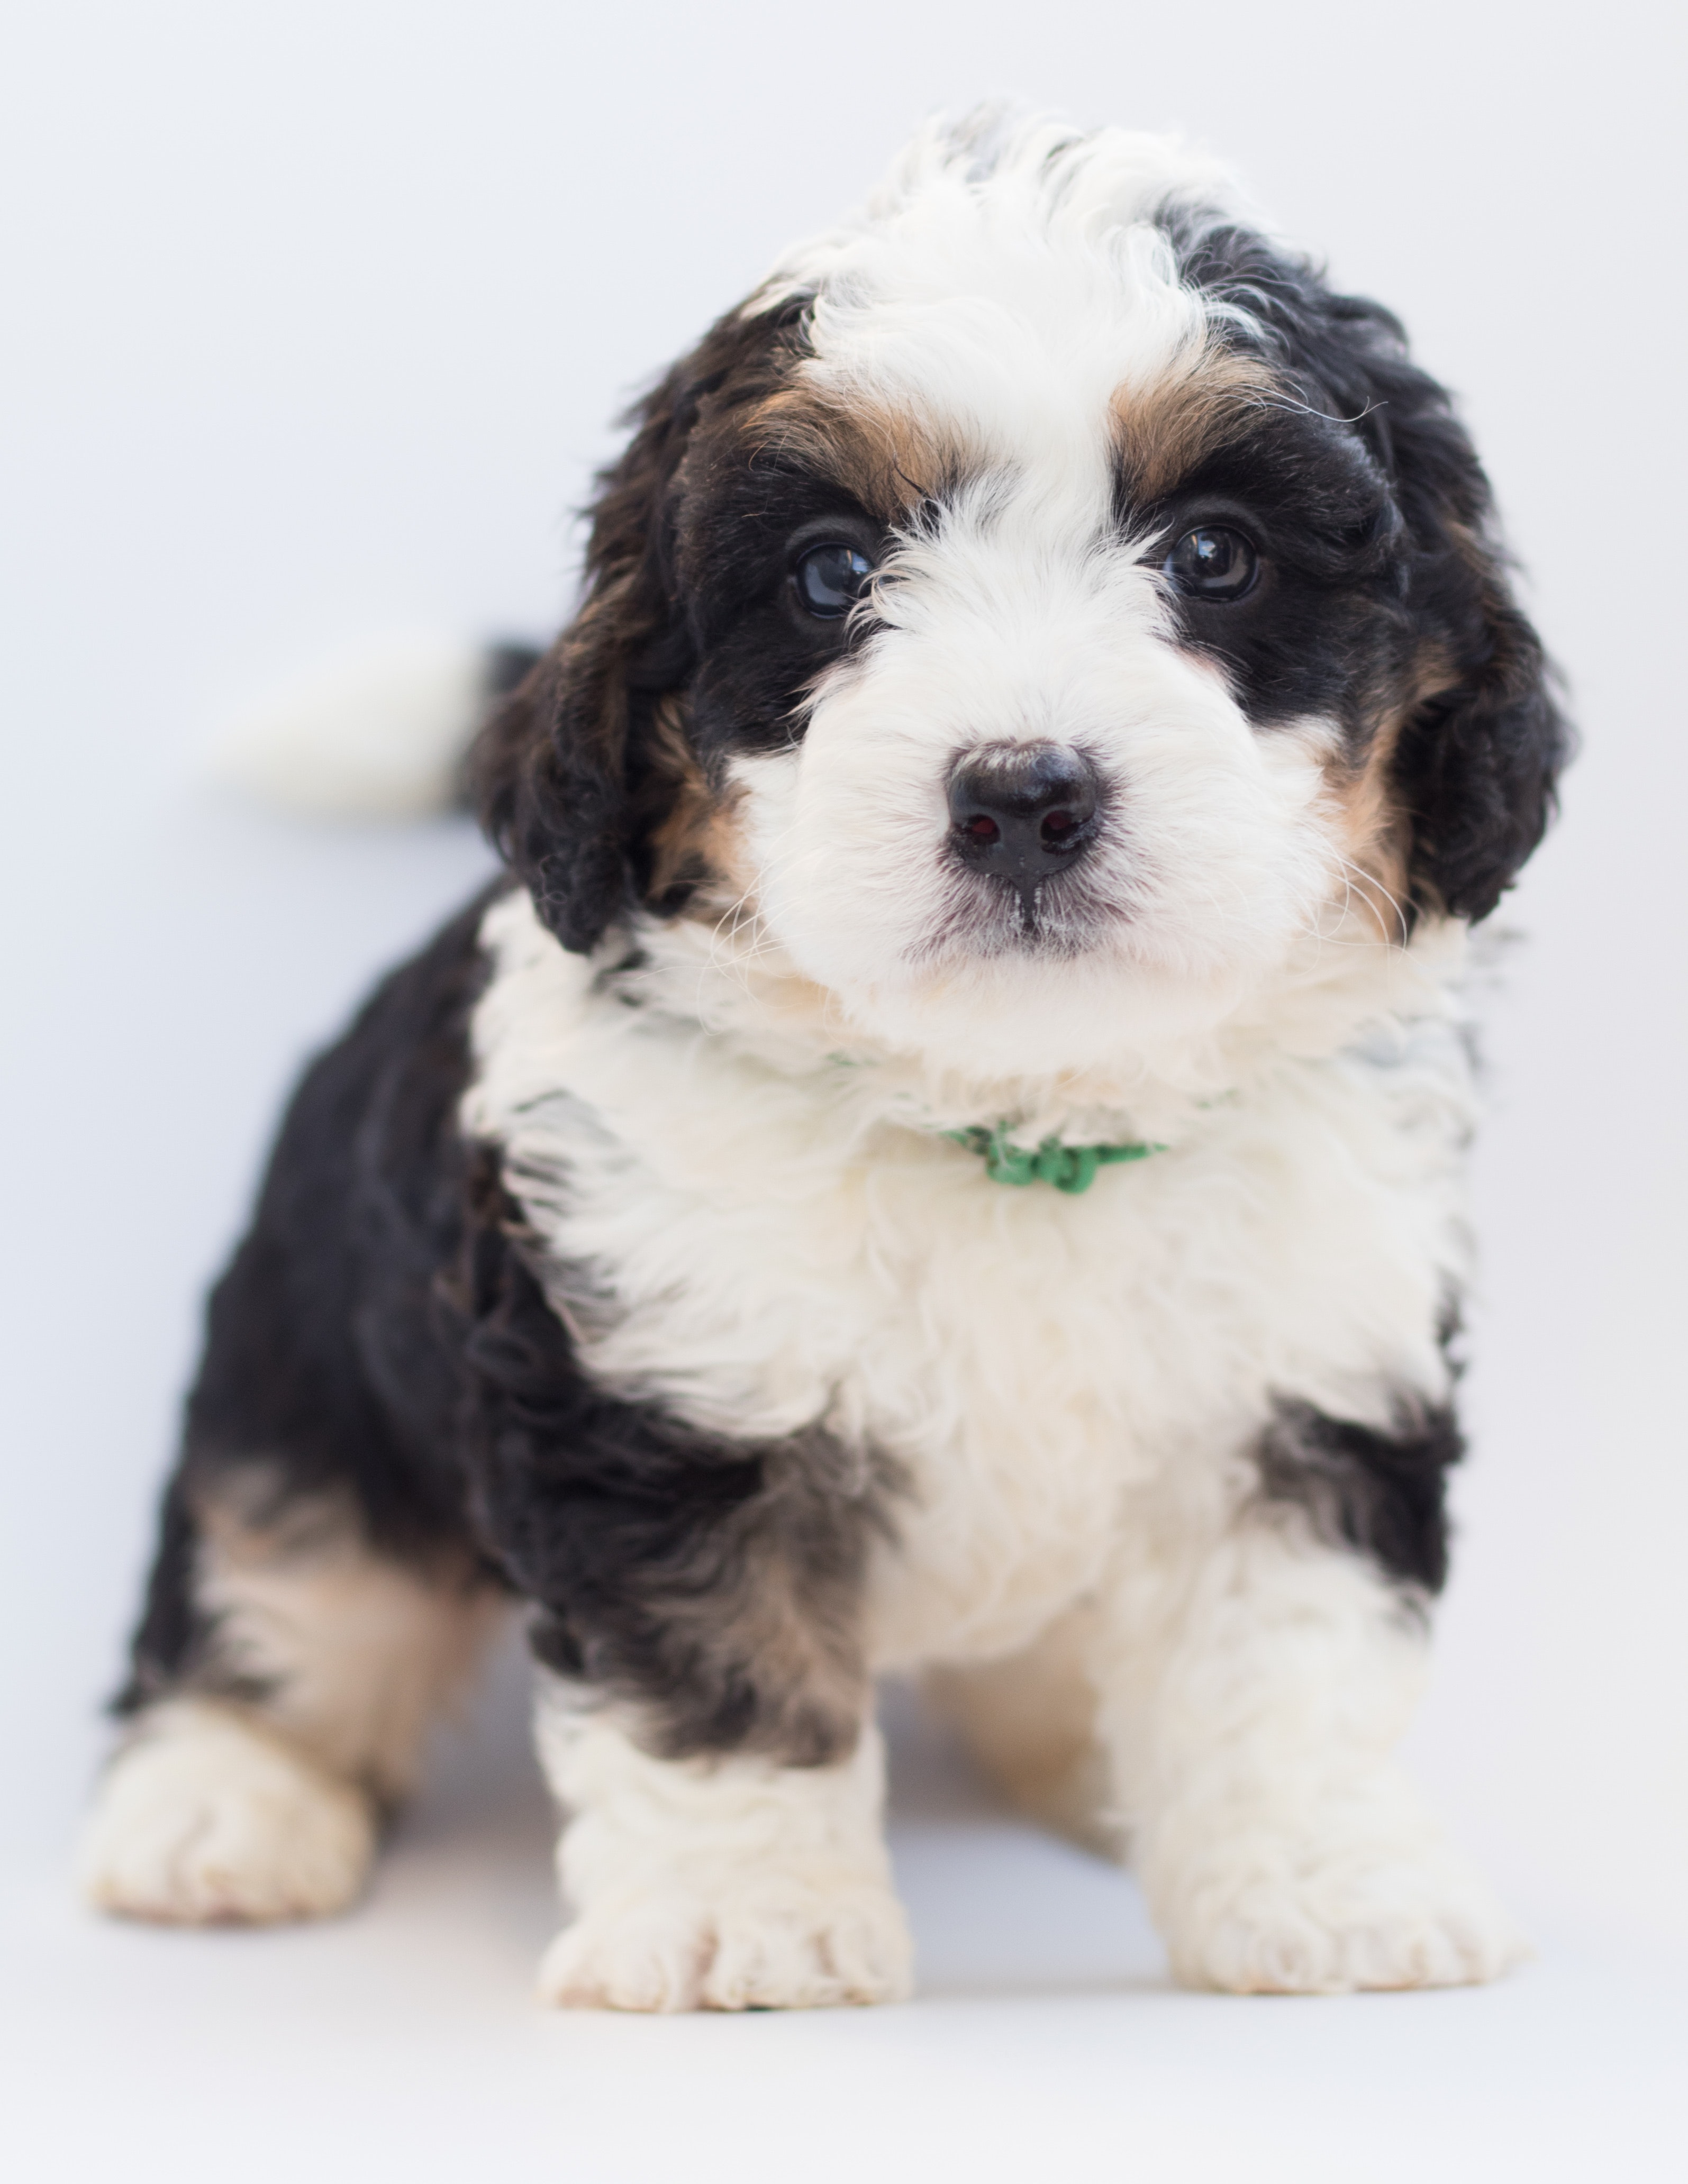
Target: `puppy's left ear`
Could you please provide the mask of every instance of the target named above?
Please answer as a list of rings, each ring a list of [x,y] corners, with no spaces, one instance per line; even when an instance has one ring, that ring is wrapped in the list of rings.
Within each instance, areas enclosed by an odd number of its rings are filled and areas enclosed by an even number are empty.
[[[1388,477],[1409,539],[1405,598],[1415,696],[1397,737],[1393,761],[1394,793],[1411,832],[1409,889],[1416,910],[1475,921],[1489,915],[1540,840],[1555,807],[1557,779],[1574,746],[1539,640],[1512,597],[1507,559],[1496,538],[1491,490],[1445,390],[1411,362],[1400,322],[1369,299],[1333,293],[1312,263],[1287,256],[1245,228],[1169,209],[1165,216],[1188,279],[1237,311],[1290,391],[1323,415],[1351,422]]]
[[[1362,428],[1390,476],[1413,546],[1407,604],[1416,631],[1421,696],[1401,729],[1392,766],[1396,791],[1411,827],[1410,887],[1415,907],[1474,922],[1490,915],[1539,842],[1555,810],[1557,774],[1574,750],[1572,733],[1554,696],[1554,676],[1536,634],[1512,596],[1507,558],[1496,538],[1489,482],[1443,389],[1408,361],[1397,323],[1375,306],[1339,297],[1331,301],[1361,354],[1367,415]]]

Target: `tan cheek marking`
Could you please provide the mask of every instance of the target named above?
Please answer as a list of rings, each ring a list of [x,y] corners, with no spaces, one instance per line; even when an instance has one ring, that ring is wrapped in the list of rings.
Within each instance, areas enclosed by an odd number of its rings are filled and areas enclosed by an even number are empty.
[[[707,847],[712,866],[721,883],[721,891],[733,905],[754,910],[757,872],[750,850],[744,821],[746,792],[737,784],[714,812],[708,833]]]
[[[1422,646],[1403,688],[1392,694],[1358,766],[1335,755],[1325,765],[1328,800],[1336,816],[1339,848],[1359,875],[1349,874],[1354,883],[1353,901],[1366,905],[1384,938],[1397,942],[1404,939],[1400,910],[1407,901],[1412,833],[1410,816],[1401,807],[1393,781],[1395,758],[1405,726],[1421,706],[1452,682],[1448,662],[1438,646]]]
[[[736,783],[719,790],[709,781],[690,744],[686,729],[683,698],[675,694],[661,699],[655,712],[652,800],[662,811],[646,834],[652,856],[649,897],[657,901],[682,885],[693,891],[679,914],[691,921],[713,924],[732,911],[753,910],[756,872],[746,838],[744,786]]]
[[[682,883],[697,885],[721,875],[721,825],[726,806],[737,800],[730,790],[725,802],[709,783],[685,733],[684,700],[676,694],[661,699],[655,712],[653,744],[654,799],[662,811],[648,835],[652,854],[650,893],[657,900]]]
[[[1337,846],[1345,861],[1344,877],[1351,891],[1348,898],[1351,907],[1366,914],[1383,940],[1403,944],[1409,830],[1390,794],[1389,775],[1401,721],[1396,715],[1378,731],[1364,761],[1357,767],[1338,757],[1326,762],[1327,806],[1334,812]]]

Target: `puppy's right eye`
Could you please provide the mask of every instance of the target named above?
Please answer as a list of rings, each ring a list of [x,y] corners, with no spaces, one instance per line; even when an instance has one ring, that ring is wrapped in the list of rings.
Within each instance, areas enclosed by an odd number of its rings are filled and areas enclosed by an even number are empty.
[[[1251,590],[1258,576],[1259,557],[1251,542],[1237,530],[1207,525],[1184,534],[1172,549],[1162,566],[1178,590],[1190,597],[1216,602],[1228,602],[1240,599]]]
[[[844,616],[861,597],[872,571],[872,564],[859,549],[843,542],[826,542],[807,549],[796,564],[794,579],[798,596],[805,611],[817,618],[833,620]]]

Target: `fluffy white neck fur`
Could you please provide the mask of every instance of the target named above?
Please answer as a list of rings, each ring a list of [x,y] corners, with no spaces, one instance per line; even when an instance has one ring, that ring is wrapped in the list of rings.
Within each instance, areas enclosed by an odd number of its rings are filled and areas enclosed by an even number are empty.
[[[1460,922],[1423,919],[1407,947],[1384,943],[1360,916],[1345,915],[1333,932],[1295,941],[1278,969],[1228,994],[1211,988],[1197,995],[1200,1007],[1117,965],[980,965],[961,1001],[986,1020],[984,1036],[942,1052],[930,1037],[934,1016],[949,1032],[958,1014],[953,979],[935,1008],[922,990],[843,994],[809,980],[756,921],[643,922],[636,933],[640,958],[616,983],[649,1007],[722,1041],[743,1060],[784,1077],[813,1076],[859,1111],[861,1122],[943,1131],[1008,1120],[1023,1144],[1053,1136],[1072,1144],[1146,1139],[1177,1143],[1201,1110],[1221,1098],[1244,1096],[1291,1065],[1331,1058],[1361,1041],[1386,1040],[1415,1022],[1457,1016],[1468,933]],[[1011,1054],[1016,976],[1067,987],[1065,1009],[1090,1052],[1061,1067],[1015,1067]],[[605,965],[627,953],[620,942],[605,950]]]

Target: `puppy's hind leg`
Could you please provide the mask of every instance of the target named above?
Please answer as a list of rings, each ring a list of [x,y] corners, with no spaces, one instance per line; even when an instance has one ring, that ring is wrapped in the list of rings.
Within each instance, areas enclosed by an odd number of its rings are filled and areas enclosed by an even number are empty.
[[[939,1709],[956,1724],[977,1762],[1010,1802],[1029,1819],[1107,1858],[1120,1856],[1120,1830],[1111,1816],[1112,1798],[1108,1764],[1097,1736],[1098,1696],[1090,1672],[1090,1657],[1099,1640],[1093,1611],[1080,1610],[1058,1619],[1024,1651],[1006,1659],[942,1668],[928,1672],[922,1686]]]
[[[381,1813],[409,1787],[429,1719],[466,1676],[496,1612],[496,1598],[459,1565],[411,1566],[370,1551],[348,1495],[282,1497],[267,1466],[223,1470],[210,1485],[173,1488],[146,1618],[136,1642],[135,1677],[121,1704],[131,1726],[102,1780],[81,1851],[83,1892],[99,1908],[136,1918],[179,1923],[268,1922],[343,1910],[361,1891],[373,1857]]]

